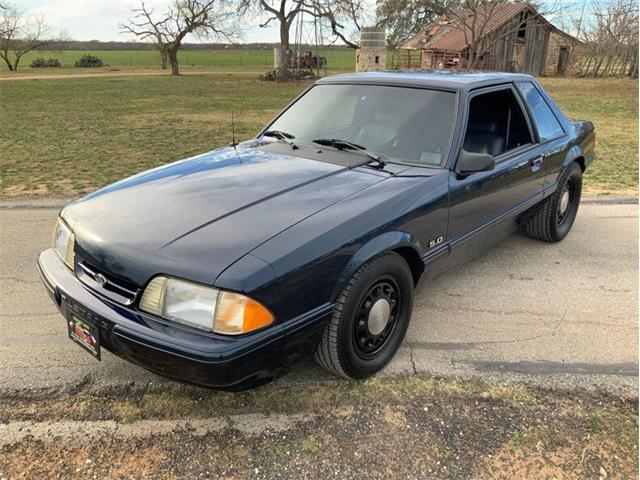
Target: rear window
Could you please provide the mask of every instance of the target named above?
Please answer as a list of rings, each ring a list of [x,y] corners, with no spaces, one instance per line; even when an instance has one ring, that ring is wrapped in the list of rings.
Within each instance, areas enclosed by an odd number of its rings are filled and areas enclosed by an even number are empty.
[[[535,86],[530,82],[517,82],[517,87],[523,95],[533,117],[541,142],[553,139],[562,136],[564,132],[559,122],[547,103]]]

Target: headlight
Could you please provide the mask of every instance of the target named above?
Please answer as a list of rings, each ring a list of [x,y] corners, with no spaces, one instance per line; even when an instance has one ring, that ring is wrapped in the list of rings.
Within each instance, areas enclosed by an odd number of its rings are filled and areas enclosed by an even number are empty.
[[[69,268],[73,269],[74,265],[74,251],[75,237],[73,233],[60,218],[58,218],[54,234],[53,248],[57,252],[61,259]]]
[[[189,326],[221,334],[236,335],[250,332],[271,324],[274,320],[273,315],[260,303],[243,295],[168,277],[158,276],[149,283],[142,296],[139,307],[143,311]]]

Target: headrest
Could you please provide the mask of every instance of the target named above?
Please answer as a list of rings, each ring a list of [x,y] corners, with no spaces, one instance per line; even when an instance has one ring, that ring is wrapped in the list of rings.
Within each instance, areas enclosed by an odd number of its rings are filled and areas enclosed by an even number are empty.
[[[365,145],[373,143],[374,144],[382,144],[391,142],[396,134],[396,131],[384,125],[374,124],[372,125],[367,125],[362,128],[356,138],[355,143],[359,143]]]
[[[477,117],[476,118],[470,117],[468,123],[468,130],[470,131],[488,133],[496,134],[499,133],[500,126],[497,120],[489,120],[485,118]]]

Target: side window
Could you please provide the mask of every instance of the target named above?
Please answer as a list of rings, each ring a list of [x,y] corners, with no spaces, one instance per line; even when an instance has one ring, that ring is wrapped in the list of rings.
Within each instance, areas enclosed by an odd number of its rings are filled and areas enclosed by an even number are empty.
[[[473,96],[470,102],[469,114],[463,147],[467,152],[486,153],[496,156],[532,142],[531,134],[524,114],[511,88]]]
[[[540,137],[540,141],[545,141],[562,136],[564,132],[559,122],[542,96],[533,84],[529,82],[517,82],[518,88],[524,97],[527,104],[528,104]]]

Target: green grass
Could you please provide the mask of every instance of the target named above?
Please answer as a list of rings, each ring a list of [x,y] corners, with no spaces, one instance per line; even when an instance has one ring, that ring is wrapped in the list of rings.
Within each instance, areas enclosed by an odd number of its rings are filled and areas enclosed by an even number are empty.
[[[596,142],[597,159],[587,172],[585,179],[586,194],[612,194],[638,196],[638,80],[621,79],[548,78],[540,81],[569,118],[592,120],[596,129]]]
[[[110,50],[80,51],[67,50],[63,51],[35,51],[27,53],[21,60],[18,71],[26,71],[35,72],[43,70],[61,70],[48,68],[34,69],[28,67],[34,59],[40,57],[47,58],[57,58],[63,67],[73,67],[76,60],[85,54],[97,56],[102,59],[106,66],[113,67],[154,68],[159,66],[159,53],[154,50],[130,50],[124,51]],[[261,69],[267,70],[273,67],[273,50],[247,50],[231,49],[229,50],[183,50],[179,52],[179,63],[184,67],[237,67]],[[330,69],[345,69],[352,68],[355,64],[355,52],[351,50],[327,50],[320,49],[318,53],[326,58]],[[8,68],[4,64],[0,66],[0,72],[6,72]],[[79,71],[84,71],[92,69],[75,69]]]
[[[1,112],[3,127],[0,133],[0,160],[3,176],[2,194],[41,194],[59,196],[72,195],[96,188],[133,173],[225,145],[231,142],[231,111],[235,111],[237,138],[248,138],[255,134],[263,124],[305,86],[299,82],[284,85],[258,81],[255,74],[216,74],[176,77],[166,76],[102,78],[0,82]]]
[[[231,112],[235,110],[237,138],[250,138],[290,100],[305,87],[306,82],[282,84],[258,81],[256,72],[237,71],[209,72],[205,75],[73,78],[61,79],[0,81],[0,156],[1,178],[0,191],[3,196],[74,196],[100,187],[131,174],[224,145],[231,141]],[[638,83],[628,80],[571,79],[543,79],[543,84],[570,117],[593,120],[596,126],[598,158],[586,175],[586,194],[638,194]]]

